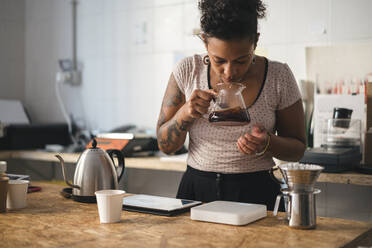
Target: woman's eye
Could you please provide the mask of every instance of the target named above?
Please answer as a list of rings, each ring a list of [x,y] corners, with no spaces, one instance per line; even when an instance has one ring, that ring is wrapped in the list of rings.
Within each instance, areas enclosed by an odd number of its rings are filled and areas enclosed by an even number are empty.
[[[247,63],[247,61],[235,61],[239,64],[243,64]]]
[[[222,64],[226,61],[220,60],[214,61],[218,64]]]

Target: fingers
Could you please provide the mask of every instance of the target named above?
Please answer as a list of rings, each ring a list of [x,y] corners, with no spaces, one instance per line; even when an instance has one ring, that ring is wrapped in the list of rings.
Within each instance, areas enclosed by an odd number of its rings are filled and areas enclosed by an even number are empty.
[[[210,90],[197,90],[199,96],[206,100],[210,100],[209,101],[216,97],[217,95],[218,94],[214,91],[209,89]]]
[[[188,114],[193,118],[199,118],[203,115],[208,112],[209,105],[207,106],[201,106],[196,103],[190,103],[191,106],[190,107],[188,110]]]
[[[212,90],[203,90],[195,89],[193,93],[191,98],[195,97],[195,98],[199,99],[203,102],[208,102],[208,104],[213,99],[214,99],[217,93]]]
[[[267,137],[267,133],[265,132],[256,134],[256,136],[254,136],[252,131],[252,134],[247,133],[239,138],[237,142],[238,149],[242,152],[246,154],[254,154],[262,150],[265,146]]]
[[[260,145],[262,143],[262,139],[259,137],[254,136],[248,133],[243,136],[245,139],[243,140],[247,143],[251,142],[252,143],[256,145]]]
[[[214,91],[210,90],[204,90],[196,89],[192,94],[188,102],[188,115],[192,117],[193,118],[199,118],[206,113],[207,113],[210,106],[210,101],[214,98],[216,94]]]
[[[265,128],[260,124],[255,124],[252,128],[251,134],[256,137],[262,137],[265,133]]]
[[[251,144],[244,144],[240,138],[237,143],[237,146],[240,151],[245,154],[254,154],[256,151],[256,147]]]

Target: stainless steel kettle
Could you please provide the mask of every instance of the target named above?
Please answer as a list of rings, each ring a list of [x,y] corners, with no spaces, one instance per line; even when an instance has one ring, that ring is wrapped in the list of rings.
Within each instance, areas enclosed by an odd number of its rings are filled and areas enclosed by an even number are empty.
[[[60,162],[64,179],[67,185],[72,186],[72,198],[77,201],[82,202],[96,202],[95,191],[107,189],[118,189],[118,184],[124,172],[125,167],[124,156],[122,152],[114,149],[106,151],[98,147],[95,139],[93,139],[92,146],[83,152],[80,156],[77,163],[72,184],[68,181],[66,176],[64,162],[63,158],[59,155],[56,155]],[[114,164],[113,155],[116,155],[118,162],[118,167],[116,168]]]

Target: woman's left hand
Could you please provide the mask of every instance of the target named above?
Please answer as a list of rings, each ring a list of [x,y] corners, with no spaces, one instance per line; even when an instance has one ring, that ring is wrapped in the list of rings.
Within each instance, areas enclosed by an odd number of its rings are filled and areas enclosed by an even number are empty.
[[[252,127],[251,133],[247,133],[239,138],[237,142],[237,146],[240,151],[245,154],[255,154],[260,152],[264,150],[266,145],[268,141],[268,134],[264,127],[260,125],[257,124]]]

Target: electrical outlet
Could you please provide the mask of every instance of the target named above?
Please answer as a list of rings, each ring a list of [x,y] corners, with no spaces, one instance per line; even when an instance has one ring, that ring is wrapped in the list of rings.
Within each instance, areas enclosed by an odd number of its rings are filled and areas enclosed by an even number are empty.
[[[72,85],[80,85],[82,82],[82,72],[79,70],[74,70],[70,72],[71,74],[71,80],[68,82]]]
[[[78,70],[73,70],[71,71],[57,72],[57,80],[60,82],[72,85],[80,85],[82,81],[82,72]]]
[[[77,68],[76,61],[74,64],[74,61],[70,59],[59,59],[58,61],[60,69],[63,71],[61,72],[57,72],[57,81],[72,85],[80,85],[82,82],[82,74],[81,70],[75,68]]]

